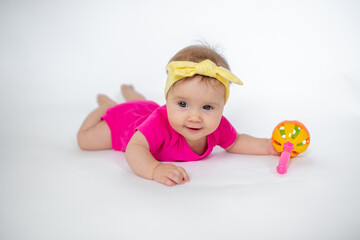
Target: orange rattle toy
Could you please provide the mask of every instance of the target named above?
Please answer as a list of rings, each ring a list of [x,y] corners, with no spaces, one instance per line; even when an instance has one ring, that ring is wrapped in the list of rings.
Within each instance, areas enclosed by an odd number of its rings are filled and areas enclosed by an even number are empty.
[[[272,142],[274,147],[280,154],[279,164],[276,169],[279,174],[283,174],[286,173],[290,157],[294,157],[303,152],[308,148],[310,141],[310,135],[308,131],[304,125],[298,121],[283,121],[276,126],[273,132],[272,137]]]

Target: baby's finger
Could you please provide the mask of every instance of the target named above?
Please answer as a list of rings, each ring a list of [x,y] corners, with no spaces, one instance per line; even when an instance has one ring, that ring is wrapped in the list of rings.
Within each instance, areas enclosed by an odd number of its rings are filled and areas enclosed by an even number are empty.
[[[164,177],[161,182],[162,183],[168,186],[173,186],[177,184],[169,178],[168,177]]]
[[[174,169],[173,171],[168,174],[169,179],[173,181],[178,184],[183,184],[184,180],[182,173],[182,172],[177,169]]]
[[[183,177],[183,179],[186,181],[184,182],[189,182],[190,180],[188,175],[185,169],[181,167],[177,167],[180,172],[182,173]]]

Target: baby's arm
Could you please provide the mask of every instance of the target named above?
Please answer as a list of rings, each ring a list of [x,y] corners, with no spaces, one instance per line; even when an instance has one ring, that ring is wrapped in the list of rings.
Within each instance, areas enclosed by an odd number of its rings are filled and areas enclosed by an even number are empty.
[[[244,134],[238,134],[238,135],[235,141],[230,147],[226,148],[226,151],[232,153],[246,154],[257,155],[263,155],[274,154],[274,155],[278,154],[274,148],[272,144],[271,139],[261,138],[257,138]]]
[[[189,178],[187,172],[181,167],[176,166],[172,164],[163,164],[158,161],[151,155],[149,145],[145,137],[141,132],[137,131],[133,136],[127,146],[125,154],[127,162],[134,172],[138,175],[144,178],[152,180],[171,186],[178,184],[183,184],[185,180],[185,182],[189,182]]]

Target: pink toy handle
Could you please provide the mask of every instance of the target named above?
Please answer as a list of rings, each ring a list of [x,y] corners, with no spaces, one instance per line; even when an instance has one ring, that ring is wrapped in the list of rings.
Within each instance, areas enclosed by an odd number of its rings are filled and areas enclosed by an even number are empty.
[[[286,142],[284,145],[283,150],[280,157],[279,164],[276,169],[279,174],[285,174],[287,170],[287,168],[290,158],[291,153],[293,149],[293,144],[289,142]]]

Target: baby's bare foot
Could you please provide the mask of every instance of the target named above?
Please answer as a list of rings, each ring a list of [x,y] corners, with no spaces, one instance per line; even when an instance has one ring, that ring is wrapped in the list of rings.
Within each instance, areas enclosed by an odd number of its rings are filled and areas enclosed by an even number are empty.
[[[145,100],[145,97],[136,91],[134,89],[132,85],[127,85],[123,84],[121,87],[121,91],[123,96],[125,100],[125,101],[140,100]]]
[[[98,94],[97,97],[97,102],[99,106],[115,106],[117,103],[113,100],[107,96],[103,94]]]

